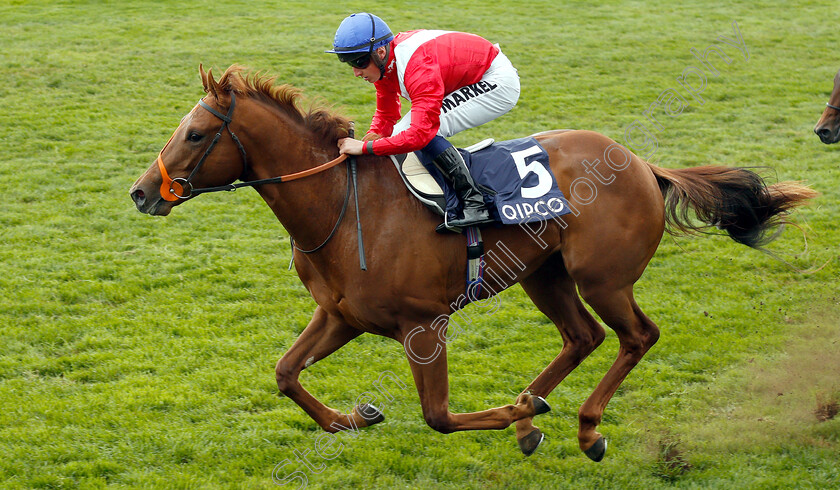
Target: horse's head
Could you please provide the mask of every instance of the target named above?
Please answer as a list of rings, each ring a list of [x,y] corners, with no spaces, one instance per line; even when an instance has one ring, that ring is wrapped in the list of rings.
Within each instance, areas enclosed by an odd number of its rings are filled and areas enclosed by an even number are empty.
[[[832,144],[840,141],[840,71],[838,71],[834,78],[834,87],[826,107],[814,130],[824,144]]]
[[[139,211],[153,215],[168,215],[172,208],[191,197],[193,188],[230,184],[241,176],[247,167],[246,153],[231,127],[236,127],[236,121],[233,121],[236,102],[235,91],[227,75],[230,70],[217,82],[210,71],[205,72],[200,65],[199,70],[206,95],[182,120],[180,124],[160,153],[157,159],[130,189],[130,195]]]

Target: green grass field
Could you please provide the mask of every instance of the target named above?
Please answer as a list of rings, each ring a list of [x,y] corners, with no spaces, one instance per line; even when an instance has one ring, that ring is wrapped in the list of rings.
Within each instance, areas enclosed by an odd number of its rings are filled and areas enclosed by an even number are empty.
[[[305,475],[311,488],[840,488],[840,417],[820,422],[816,410],[840,402],[840,314],[837,216],[840,212],[840,146],[824,146],[812,132],[839,66],[835,2],[690,2],[687,6],[665,1],[558,2],[391,2],[387,4],[311,2],[32,2],[1,0],[0,5],[0,111],[0,261],[0,488],[275,488],[272,476]],[[610,442],[605,461],[593,464],[576,448],[577,410],[615,357],[618,342],[610,330],[604,344],[548,398],[554,410],[536,421],[548,438],[533,457],[521,456],[512,430],[440,434],[425,426],[404,354],[396,342],[365,335],[302,374],[303,386],[330,406],[346,409],[388,369],[408,386],[391,383],[385,422],[355,436],[340,433],[328,461],[315,454],[321,430],[292,401],[278,396],[273,366],[307,323],[315,304],[288,265],[291,253],[286,233],[254,191],[201,196],[161,219],[138,214],[126,193],[203,93],[197,71],[199,62],[220,72],[235,62],[275,75],[357,121],[357,131],[366,131],[374,105],[374,90],[324,52],[344,15],[371,8],[397,31],[423,27],[471,31],[500,43],[521,74],[523,98],[509,115],[453,139],[462,146],[486,137],[512,138],[554,128],[593,129],[626,144],[625,131],[669,88],[685,97],[690,107],[672,118],[659,111],[654,162],[667,168],[717,163],[765,168],[770,180],[804,180],[822,194],[771,247],[792,266],[720,236],[666,237],[635,291],[639,304],[662,329],[662,338],[620,388],[607,409],[600,430]],[[501,295],[502,310],[479,316],[450,346],[451,403],[454,411],[474,411],[509,403],[561,349],[560,335],[517,286]],[[704,68],[693,53],[718,43],[732,62],[716,62],[718,76],[707,75],[701,106],[676,80],[688,67]],[[732,37],[736,21],[749,55],[720,41],[719,36]],[[826,264],[815,273],[796,272]]]

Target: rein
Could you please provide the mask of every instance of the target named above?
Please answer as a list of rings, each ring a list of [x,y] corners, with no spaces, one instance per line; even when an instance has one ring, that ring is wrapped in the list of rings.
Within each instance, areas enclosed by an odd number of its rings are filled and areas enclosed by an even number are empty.
[[[248,167],[247,155],[243,146],[240,141],[230,128],[235,107],[235,93],[231,91],[231,104],[227,114],[222,114],[205,103],[203,99],[199,100],[198,104],[215,116],[223,121],[221,126],[196,166],[187,178],[178,177],[174,179],[170,178],[162,160],[162,154],[174,137],[174,133],[159,154],[156,162],[163,180],[160,189],[161,197],[167,201],[175,201],[179,199],[189,199],[200,194],[223,191],[234,191],[239,188],[250,187],[266,184],[287,182],[311,176],[329,169],[347,160],[347,154],[342,154],[333,160],[309,169],[276,177],[243,182],[213,187],[194,189],[191,181],[203,164],[220,139],[223,132],[227,129],[238,148],[242,157],[243,165],[243,174],[247,171]],[[294,239],[290,236],[293,248],[305,254],[313,253],[323,248],[335,234],[345,214],[348,207],[352,183],[355,189],[358,237],[360,248],[360,258],[362,270],[366,270],[358,210],[358,188],[356,184],[356,174],[355,159],[352,159],[353,166],[347,166],[347,187],[342,207],[338,218],[330,233],[322,243],[313,249],[307,250],[302,249],[294,243]],[[353,130],[351,125],[351,134]]]
[[[231,191],[244,187],[251,187],[266,184],[287,182],[295,180],[319,173],[335,166],[347,159],[347,155],[343,154],[335,159],[315,167],[303,171],[271,178],[262,179],[214,187],[194,189],[188,197],[192,197],[200,194],[213,192],[226,191]]]
[[[314,253],[324,247],[334,235],[345,214],[348,207],[351,188],[350,167],[348,166],[347,186],[343,204],[338,218],[330,233],[322,243],[313,249],[307,250],[302,249],[295,244],[294,238],[290,237],[290,241],[294,249],[306,254]],[[290,265],[290,269],[294,260],[293,256]]]

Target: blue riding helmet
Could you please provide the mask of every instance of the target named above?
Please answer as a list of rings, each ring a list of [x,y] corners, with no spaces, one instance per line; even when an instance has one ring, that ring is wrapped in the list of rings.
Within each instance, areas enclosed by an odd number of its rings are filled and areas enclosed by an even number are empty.
[[[336,53],[340,62],[345,62],[355,68],[366,69],[373,60],[380,71],[380,80],[384,77],[386,69],[385,65],[388,55],[383,59],[373,56],[375,50],[380,47],[388,45],[395,38],[386,23],[377,16],[369,13],[359,13],[351,15],[343,20],[336,32],[332,50],[325,51],[329,53]]]
[[[389,27],[382,19],[375,15],[363,12],[350,15],[342,21],[336,32],[332,50],[327,50],[326,53],[336,53],[341,61],[358,58],[360,54],[372,54],[375,49],[389,44],[394,38]]]

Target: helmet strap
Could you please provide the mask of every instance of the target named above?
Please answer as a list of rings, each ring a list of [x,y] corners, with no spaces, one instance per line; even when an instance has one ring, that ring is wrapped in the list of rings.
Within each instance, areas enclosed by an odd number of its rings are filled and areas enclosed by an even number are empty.
[[[384,77],[386,69],[386,65],[390,54],[390,44],[385,46],[386,50],[384,59],[379,57],[378,53],[372,53],[372,59],[376,64],[380,71],[380,80]]]
[[[386,53],[384,61],[378,55],[378,53],[374,53],[374,45],[376,41],[375,21],[371,13],[367,13],[371,21],[371,29],[370,48],[369,55],[376,64],[380,71],[380,75],[379,80],[380,80],[384,77],[386,64],[389,55],[389,51],[390,45],[386,45]]]

